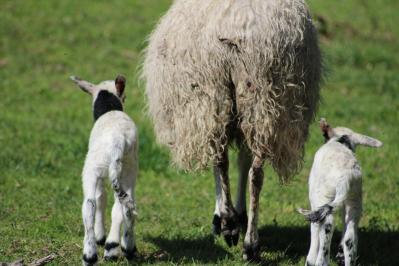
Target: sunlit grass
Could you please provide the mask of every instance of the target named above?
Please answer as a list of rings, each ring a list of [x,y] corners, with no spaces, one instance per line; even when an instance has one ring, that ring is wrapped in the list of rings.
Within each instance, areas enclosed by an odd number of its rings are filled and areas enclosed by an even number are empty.
[[[26,263],[55,252],[58,256],[51,265],[80,265],[83,234],[80,211],[82,198],[80,175],[87,146],[89,132],[92,125],[91,100],[68,80],[68,76],[75,74],[95,82],[113,78],[119,73],[126,74],[128,81],[126,112],[137,122],[140,133],[140,173],[137,185],[139,216],[136,228],[137,243],[140,254],[139,263],[180,264],[207,264],[238,265],[242,263],[240,247],[228,248],[222,239],[214,239],[211,235],[211,221],[214,204],[214,190],[213,177],[209,172],[190,174],[179,171],[169,166],[168,151],[156,145],[149,118],[144,115],[145,100],[142,85],[137,82],[137,72],[146,37],[172,1],[165,0],[129,1],[18,1],[0,2],[0,237],[0,261],[12,261],[23,257]],[[326,33],[320,36],[327,73],[322,93],[323,99],[319,113],[333,124],[347,126],[382,140],[385,146],[378,150],[359,148],[357,154],[364,172],[364,213],[361,223],[359,258],[360,265],[395,265],[399,260],[399,190],[398,142],[399,102],[399,32],[397,11],[399,7],[397,1],[327,1],[312,0],[308,3],[315,17],[324,17]],[[262,248],[262,259],[267,263],[279,265],[303,265],[309,242],[308,226],[294,210],[299,206],[307,207],[307,177],[314,153],[322,142],[317,125],[312,124],[310,140],[307,144],[304,168],[288,186],[281,186],[268,166],[265,170],[266,177],[261,199],[261,210],[259,223]],[[231,172],[234,192],[237,175],[234,166]],[[126,265],[124,260],[112,265]],[[334,244],[340,239],[336,231]]]

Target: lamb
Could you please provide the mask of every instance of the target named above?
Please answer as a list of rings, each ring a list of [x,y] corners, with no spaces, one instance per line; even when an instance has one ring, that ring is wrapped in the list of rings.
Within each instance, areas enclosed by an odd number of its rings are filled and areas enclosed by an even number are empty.
[[[82,209],[83,220],[85,231],[83,253],[83,265],[96,265],[98,258],[96,244],[105,245],[105,252],[104,256],[106,260],[116,260],[120,254],[119,244],[124,256],[129,260],[135,257],[137,251],[135,243],[134,226],[136,211],[136,207],[134,194],[136,178],[138,173],[138,136],[137,129],[133,121],[123,111],[123,105],[125,97],[124,91],[126,79],[120,75],[113,81],[104,81],[97,85],[73,76],[71,78],[81,89],[93,97],[93,111],[95,123],[90,134],[89,147],[82,174],[84,198]],[[112,210],[112,224],[107,239],[105,235],[104,222],[104,214],[106,202],[106,197],[103,185],[103,181],[107,175],[110,179],[114,193],[114,204]],[[120,228],[123,221],[123,236],[120,244]]]
[[[308,133],[308,127],[314,117],[319,101],[319,86],[322,69],[316,31],[304,0],[219,0],[175,0],[150,37],[144,60],[142,75],[145,82],[149,113],[152,118],[158,142],[169,147],[175,164],[186,170],[198,170],[212,165],[216,183],[216,204],[213,224],[215,233],[221,233],[229,246],[237,244],[240,229],[246,231],[244,243],[244,260],[259,260],[259,238],[257,228],[259,197],[263,182],[263,164],[268,160],[284,183],[301,168],[304,146]],[[235,143],[239,150],[239,164],[240,177],[237,203],[234,208],[231,198],[228,171],[228,148]],[[248,176],[250,196],[248,222],[247,218],[245,196]]]
[[[300,209],[298,211],[304,215],[311,223],[311,242],[309,251],[306,261],[306,265],[328,265],[329,259],[330,247],[333,231],[333,212],[343,206],[343,221],[345,225],[337,257],[340,265],[355,265],[358,239],[357,234],[357,230],[362,211],[362,172],[358,161],[355,155],[355,149],[357,145],[363,145],[373,147],[381,147],[383,143],[376,139],[356,133],[347,128],[341,127],[332,128],[323,118],[320,122],[320,126],[326,141],[326,142],[316,153],[309,177],[309,198],[312,211]]]

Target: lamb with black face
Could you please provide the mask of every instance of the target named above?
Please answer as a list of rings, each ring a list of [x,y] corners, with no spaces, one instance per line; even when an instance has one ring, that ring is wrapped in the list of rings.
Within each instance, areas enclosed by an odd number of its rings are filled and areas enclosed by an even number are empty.
[[[83,250],[83,265],[97,265],[98,256],[96,244],[105,245],[104,259],[109,260],[116,260],[122,253],[129,261],[137,255],[137,250],[135,242],[134,227],[136,212],[136,206],[134,194],[136,178],[138,171],[138,138],[137,129],[134,123],[127,114],[123,112],[124,92],[126,81],[124,77],[119,75],[114,81],[104,81],[96,85],[76,77],[70,77],[81,89],[92,96],[94,124],[90,136],[89,146],[82,174],[84,199],[82,207],[82,213],[85,232]],[[106,199],[103,182],[108,177],[114,190],[115,200],[112,210],[112,222],[109,234],[105,235],[104,215]],[[122,222],[124,226],[121,235],[121,228]]]
[[[333,212],[339,208],[343,207],[344,211],[345,224],[337,258],[340,265],[355,265],[357,249],[357,230],[362,210],[362,172],[358,161],[354,153],[356,146],[361,145],[372,147],[381,147],[383,143],[378,140],[355,132],[348,128],[340,127],[332,128],[323,118],[320,122],[320,127],[326,143],[320,147],[316,153],[311,171],[309,177],[309,197],[312,210],[299,209],[299,212],[303,214],[307,220],[311,221],[311,242],[309,252],[306,259],[306,265],[328,265],[329,259],[330,247],[334,226],[334,222]]]

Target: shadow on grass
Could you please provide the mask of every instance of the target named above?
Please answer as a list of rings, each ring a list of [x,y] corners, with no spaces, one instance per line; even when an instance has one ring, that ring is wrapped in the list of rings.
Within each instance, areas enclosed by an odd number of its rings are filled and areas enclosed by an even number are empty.
[[[310,230],[308,226],[298,227],[283,227],[266,225],[259,230],[262,251],[271,252],[276,252],[283,255],[267,261],[267,265],[277,265],[282,261],[288,259],[297,264],[302,258],[306,257],[310,242]],[[361,228],[359,232],[358,260],[357,263],[361,265],[398,265],[399,261],[399,231],[365,230]],[[331,246],[331,258],[334,262],[336,255],[342,232],[335,229]]]
[[[228,251],[214,243],[214,239],[211,234],[205,237],[194,239],[182,238],[168,239],[161,237],[152,237],[147,240],[157,245],[160,250],[147,256],[143,260],[148,262],[165,261],[178,263],[195,261],[201,263],[216,263],[220,260],[232,258],[232,256]],[[298,227],[283,227],[268,225],[259,228],[260,241],[262,253],[264,252],[273,254],[262,261],[260,265],[278,265],[288,260],[293,263],[299,263],[301,259],[306,257],[310,242],[310,235],[308,226]],[[399,232],[395,231],[367,230],[359,229],[358,265],[398,265],[399,259]],[[332,242],[331,251],[331,258],[334,262],[337,251],[341,235],[341,231],[335,230]]]
[[[144,258],[147,262],[166,261],[178,263],[195,261],[201,263],[215,263],[219,260],[231,257],[227,250],[215,244],[214,236],[209,235],[204,237],[194,239],[182,238],[169,239],[161,237],[149,237],[147,240],[155,244],[160,250]]]

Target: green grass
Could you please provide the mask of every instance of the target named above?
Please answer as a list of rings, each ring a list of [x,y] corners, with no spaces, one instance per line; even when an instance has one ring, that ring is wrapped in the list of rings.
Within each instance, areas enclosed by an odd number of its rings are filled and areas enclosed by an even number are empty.
[[[130,1],[47,1],[2,0],[0,4],[0,234],[0,261],[12,261],[22,257],[28,262],[55,252],[58,256],[50,265],[80,265],[83,234],[81,219],[81,172],[92,122],[91,99],[74,87],[67,77],[74,74],[96,82],[113,78],[120,72],[128,77],[127,103],[126,110],[137,123],[140,133],[140,174],[137,185],[139,216],[136,229],[138,246],[141,256],[138,263],[181,264],[242,264],[240,247],[228,248],[224,242],[211,236],[211,221],[214,203],[214,183],[210,172],[188,174],[169,167],[168,150],[157,146],[149,119],[144,114],[145,101],[142,84],[137,83],[137,71],[146,37],[172,1],[162,0]],[[399,260],[399,177],[399,147],[398,143],[399,129],[399,52],[398,1],[341,1],[311,0],[309,4],[313,14],[323,18],[321,42],[327,70],[327,78],[322,90],[323,100],[319,113],[335,125],[344,125],[382,140],[385,146],[378,150],[359,148],[357,152],[364,174],[364,211],[360,231],[359,261],[361,265],[397,265]],[[280,186],[275,175],[267,166],[265,183],[261,197],[261,209],[259,223],[263,262],[274,265],[303,265],[309,242],[308,226],[294,210],[298,206],[307,206],[307,177],[314,153],[322,142],[316,122],[311,128],[311,136],[307,144],[304,169],[288,186]],[[234,167],[230,172],[234,189],[237,175]],[[339,235],[337,231],[334,236],[333,252],[336,252]],[[124,260],[112,265],[127,265]]]

